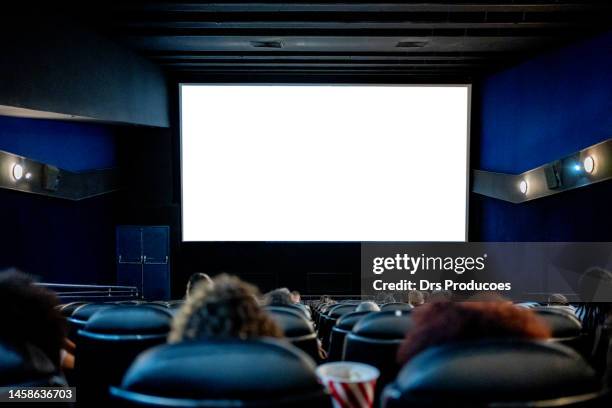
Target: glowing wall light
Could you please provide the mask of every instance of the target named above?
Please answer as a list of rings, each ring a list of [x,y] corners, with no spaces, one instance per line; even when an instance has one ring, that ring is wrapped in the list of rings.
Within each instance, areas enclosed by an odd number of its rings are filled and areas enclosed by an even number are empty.
[[[519,189],[522,194],[527,194],[528,188],[528,184],[526,180],[521,180],[519,184]]]
[[[24,169],[22,165],[18,163],[13,165],[12,172],[13,178],[18,181],[21,180],[24,175]]]
[[[583,167],[585,172],[589,174],[593,173],[595,166],[595,162],[592,156],[587,156],[583,161]]]

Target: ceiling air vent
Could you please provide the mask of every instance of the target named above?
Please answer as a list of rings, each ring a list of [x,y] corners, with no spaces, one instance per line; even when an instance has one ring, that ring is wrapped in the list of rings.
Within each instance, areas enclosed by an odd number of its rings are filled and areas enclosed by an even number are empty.
[[[256,48],[282,48],[283,45],[281,41],[250,41],[251,46],[252,46]]]
[[[424,47],[427,43],[428,42],[422,41],[399,41],[396,45],[396,47],[403,48],[420,48]]]

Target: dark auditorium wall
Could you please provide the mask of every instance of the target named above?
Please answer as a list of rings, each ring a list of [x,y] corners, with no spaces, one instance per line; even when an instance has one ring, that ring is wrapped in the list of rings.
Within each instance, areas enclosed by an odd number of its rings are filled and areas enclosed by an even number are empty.
[[[43,281],[58,283],[111,284],[115,282],[114,250],[117,192],[79,201],[74,201],[40,196],[23,192],[0,189],[0,223],[2,230],[0,237],[0,268],[14,266],[40,277]],[[117,165],[117,148],[116,131],[113,127],[91,124],[35,119],[0,117],[0,149],[21,155],[69,170],[78,171],[113,167]]]
[[[51,19],[28,14],[26,22],[23,16],[15,17],[5,14],[0,16],[0,35],[7,40],[0,44],[0,75],[2,79],[0,89],[0,112],[16,109],[30,110],[40,114],[55,114],[88,118],[95,121],[165,127],[169,126],[167,89],[165,76],[160,68],[151,62],[131,51],[71,22],[63,21],[62,16],[55,16]]]
[[[472,139],[473,154],[472,163],[473,168],[497,172],[520,173],[612,137],[612,32],[599,36],[535,58],[487,78],[475,88]],[[611,204],[612,200],[612,181],[602,183],[521,204],[508,203],[472,193],[470,204],[470,241],[612,241],[612,229]]]

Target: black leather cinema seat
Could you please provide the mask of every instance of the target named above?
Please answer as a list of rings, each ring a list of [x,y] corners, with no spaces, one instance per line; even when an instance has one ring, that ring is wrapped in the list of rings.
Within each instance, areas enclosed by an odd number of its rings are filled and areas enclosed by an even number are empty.
[[[475,342],[450,344],[426,350],[415,357],[402,369],[396,380],[385,389],[382,399],[384,408],[408,407],[427,407],[450,406],[454,407],[505,406],[603,406],[601,386],[594,372],[580,356],[570,348],[554,343],[519,340],[485,340]]]
[[[545,306],[535,307],[532,310],[549,325],[552,331],[553,342],[560,343],[573,348],[579,352],[584,356],[588,356],[593,345],[589,344],[588,337],[582,334],[582,324],[574,313],[560,308]]]
[[[404,303],[396,302],[394,303],[388,303],[381,306],[381,311],[395,311],[393,310],[409,311],[413,309],[413,306],[407,303]]]
[[[18,350],[8,344],[0,343],[0,386],[5,387],[54,386],[58,386],[65,385],[63,380],[59,375],[52,362],[46,357],[42,351],[34,347],[26,347],[22,350]]]
[[[329,342],[331,334],[332,329],[335,325],[338,318],[348,313],[355,311],[357,306],[354,304],[350,304],[343,303],[332,306],[327,311],[322,317],[320,321],[320,325],[318,329],[319,338],[321,338],[323,347],[327,350],[329,347]]]
[[[73,311],[70,317],[67,318],[69,327],[68,336],[71,340],[75,341],[77,338],[77,331],[84,328],[87,322],[92,315],[101,310],[119,307],[115,304],[99,303],[88,303],[76,307]]]
[[[278,341],[268,340],[211,340],[186,342],[156,347],[140,355],[126,374],[120,387],[111,387],[111,395],[128,406],[216,407],[285,407],[298,408],[331,407],[330,399],[318,382],[314,372],[315,364],[307,355],[296,348]]]
[[[132,306],[120,306],[100,311],[93,315],[84,328],[78,331],[78,342],[75,358],[75,376],[78,380],[79,394],[79,400],[90,400],[94,398],[105,398],[109,384],[118,384],[126,370],[139,353],[151,347],[165,343],[171,322],[171,315],[167,312],[155,308],[138,305]]]
[[[357,322],[350,333],[346,337],[343,357],[344,361],[355,361],[369,364],[378,368],[381,374],[377,384],[378,388],[394,379],[400,367],[397,361],[397,351],[406,334],[412,328],[412,321],[410,317],[410,312],[400,311],[383,311],[372,313],[364,317]]]
[[[344,315],[337,319],[335,325],[332,329],[330,337],[330,341],[327,361],[332,362],[341,360],[342,358],[344,347],[344,343],[346,336],[353,328],[355,324],[365,316],[371,313],[375,313],[377,312],[364,311],[359,312],[352,312]]]
[[[285,336],[290,343],[307,353],[312,358],[316,361],[320,360],[318,349],[318,344],[316,334],[312,323],[304,317],[303,313],[284,307],[267,307],[266,309],[283,330]]]
[[[567,311],[552,307],[536,307],[532,309],[540,318],[546,321],[551,328],[553,337],[559,339],[576,337],[580,335],[582,330],[582,324],[576,316]]]
[[[62,304],[56,307],[60,312],[63,316],[67,318],[71,316],[74,311],[75,310],[79,307],[87,303],[88,302],[84,302],[80,301],[81,302],[72,302],[64,304]]]

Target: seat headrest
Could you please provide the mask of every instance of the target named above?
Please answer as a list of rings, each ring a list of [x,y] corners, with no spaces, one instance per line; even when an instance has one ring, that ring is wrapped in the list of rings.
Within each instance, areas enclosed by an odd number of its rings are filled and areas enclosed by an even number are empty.
[[[85,304],[78,307],[74,310],[71,316],[73,319],[86,322],[92,315],[101,310],[115,308],[120,306],[111,304],[99,303],[91,303],[89,304]]]
[[[161,310],[157,308],[138,305],[132,306],[122,306],[100,310],[90,318],[85,326],[84,330],[91,333],[106,334],[115,334],[120,335],[137,334],[141,335],[148,334],[167,334],[170,329],[172,316],[169,312]]]
[[[315,364],[307,355],[295,348],[273,340],[233,340],[192,341],[155,347],[140,355],[127,372],[122,383],[122,389],[155,396],[194,399],[204,399],[251,400],[288,397],[300,393],[317,391],[321,389],[314,372]]]
[[[388,303],[381,306],[381,310],[383,311],[394,310],[409,311],[415,308],[411,305],[406,303],[394,302],[396,303]]]
[[[582,325],[578,318],[569,311],[554,307],[550,306],[546,307],[538,307],[531,309],[549,325],[552,331],[552,336],[557,338],[574,337],[579,336],[582,330]]]
[[[24,346],[22,350],[18,350],[14,347],[0,342],[0,386],[5,386],[32,383],[33,385],[42,379],[52,377],[56,372],[56,368],[46,355],[38,348],[31,346]]]
[[[549,399],[598,391],[599,385],[595,373],[585,361],[573,350],[562,345],[545,342],[522,340],[499,340],[495,339],[451,344],[431,348],[419,354],[404,366],[392,387],[401,400],[405,401],[417,398],[429,399],[435,401],[447,400],[464,401],[524,401]]]
[[[272,317],[283,330],[285,336],[290,338],[293,337],[299,337],[312,334],[314,333],[314,329],[311,323],[302,315],[296,313],[292,310],[285,308],[268,307],[266,308]]]
[[[87,303],[88,302],[69,302],[71,303],[62,304],[58,306],[56,306],[56,309],[65,317],[70,317],[76,308]]]
[[[345,314],[355,311],[357,305],[351,304],[340,304],[330,308],[327,312],[327,316],[333,319],[336,319]]]
[[[346,314],[342,316],[336,321],[335,326],[339,329],[348,331],[352,330],[355,324],[361,319],[365,316],[371,313],[376,313],[378,312],[364,311],[358,312],[353,312]]]
[[[397,310],[398,311],[383,311],[369,314],[358,321],[352,329],[352,333],[364,337],[383,340],[396,340],[403,339],[407,331],[411,329],[413,324],[409,312]]]
[[[264,309],[270,313],[289,314],[305,319],[307,319],[306,318],[305,314],[301,311],[297,310],[294,308],[287,307],[281,306],[265,306],[265,308]]]

